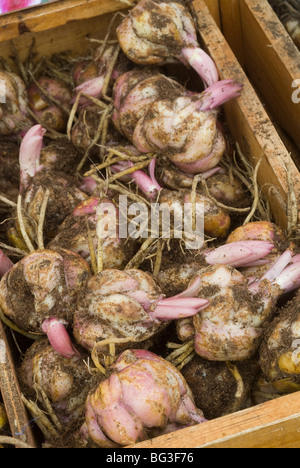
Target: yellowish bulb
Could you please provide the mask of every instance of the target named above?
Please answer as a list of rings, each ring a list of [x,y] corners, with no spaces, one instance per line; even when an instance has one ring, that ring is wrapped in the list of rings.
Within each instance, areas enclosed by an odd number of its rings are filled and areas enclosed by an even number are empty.
[[[0,431],[3,430],[8,423],[8,420],[5,408],[3,404],[0,404]]]
[[[300,358],[299,360],[300,355],[296,356],[294,355],[296,354],[289,351],[281,356],[278,361],[279,369],[280,367],[281,371],[287,374],[300,374]]]
[[[279,380],[273,383],[274,388],[281,393],[286,394],[292,393],[300,391],[300,384],[297,383],[292,381],[289,379],[281,379],[283,380]]]
[[[12,245],[22,250],[27,251],[28,249],[25,243],[17,231],[14,227],[10,227],[7,233],[7,236]]]

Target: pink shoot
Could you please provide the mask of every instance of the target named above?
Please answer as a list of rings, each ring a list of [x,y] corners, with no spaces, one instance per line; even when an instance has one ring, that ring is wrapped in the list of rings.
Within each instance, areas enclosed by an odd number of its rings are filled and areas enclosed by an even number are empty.
[[[66,358],[71,358],[80,355],[72,343],[68,333],[65,327],[65,322],[62,321],[54,317],[44,320],[42,327],[43,331],[47,334],[49,341],[55,351],[62,356]]]
[[[291,261],[293,256],[292,251],[288,249],[286,252],[279,257],[271,267],[263,276],[261,279],[266,279],[270,281],[270,282],[274,281],[283,270],[284,268],[288,266]]]
[[[43,137],[46,131],[41,125],[36,125],[30,128],[30,129],[25,135],[20,146],[19,160],[20,166],[20,186],[21,191],[27,188],[28,182],[33,176],[43,168],[40,164],[40,155],[43,141]]]
[[[218,166],[217,167],[210,169],[202,173],[201,172],[201,177],[206,180],[207,179],[208,179],[216,174],[224,174],[226,173],[222,167]]]
[[[99,198],[97,197],[91,197],[88,199],[81,203],[74,209],[73,214],[75,216],[84,216],[90,214],[94,214],[99,203]]]
[[[126,180],[133,180],[142,193],[144,193],[148,199],[156,199],[158,193],[162,187],[158,183],[155,178],[154,173],[153,164],[155,164],[155,160],[151,161],[149,169],[151,173],[151,177],[141,170],[137,170],[121,178],[121,179]],[[121,172],[135,165],[130,161],[123,161],[111,166],[112,173],[116,173]]]
[[[288,248],[275,262],[270,268],[263,276],[261,279],[257,280],[253,279],[250,284],[249,288],[253,294],[260,293],[263,287],[263,281],[267,280],[273,284],[277,284],[284,293],[290,292],[300,287],[300,262],[298,261],[293,262],[293,258],[292,253]]]
[[[209,305],[209,301],[205,299],[197,298],[180,298],[170,298],[164,299],[157,303],[157,305],[154,311],[151,315],[158,319],[162,321],[174,320],[182,318],[191,317],[195,315]]]
[[[243,85],[237,83],[233,80],[222,80],[208,87],[201,95],[199,111],[207,111],[212,110],[232,99],[240,96]]]
[[[281,289],[284,293],[290,292],[300,287],[300,262],[295,262],[297,263],[293,263],[285,268],[277,277],[274,281],[273,284],[277,284]]]
[[[93,194],[97,188],[98,186],[97,182],[91,177],[84,177],[81,184],[80,189],[81,190],[86,193],[89,194]]]
[[[159,185],[156,179],[155,175],[156,159],[154,159],[156,158],[152,159],[149,165],[149,174],[154,186],[156,186],[157,191],[160,191],[162,187]]]
[[[291,260],[291,263],[295,263],[300,262],[300,254],[297,254],[293,256]]]
[[[190,66],[197,72],[204,82],[205,85],[210,86],[219,81],[219,74],[216,66],[214,62],[210,56],[204,51],[200,48],[196,47],[184,47],[182,50],[182,58],[189,63]]]
[[[176,296],[172,297],[175,298],[181,298],[188,297],[190,298],[195,296],[199,293],[198,292],[202,285],[202,280],[200,276],[196,276],[198,277],[195,277],[191,284],[190,284],[186,290]]]
[[[261,259],[263,260],[259,260],[252,262],[250,262],[246,264],[243,264],[243,267],[247,268],[250,267],[250,268],[260,266],[266,265],[271,263],[269,259]]]
[[[102,75],[87,81],[81,84],[75,88],[76,95],[72,98],[71,103],[72,104],[75,102],[77,97],[79,93],[82,93],[92,97],[97,98],[101,97],[104,83],[105,76],[103,75]],[[86,105],[91,103],[91,101],[87,98],[83,96],[81,96],[79,101],[80,105]]]
[[[213,250],[209,250],[204,252],[205,259],[208,264],[212,265],[216,264],[229,265],[235,268],[244,266],[262,259],[268,255],[274,249],[274,244],[266,241],[240,241],[227,244]]]

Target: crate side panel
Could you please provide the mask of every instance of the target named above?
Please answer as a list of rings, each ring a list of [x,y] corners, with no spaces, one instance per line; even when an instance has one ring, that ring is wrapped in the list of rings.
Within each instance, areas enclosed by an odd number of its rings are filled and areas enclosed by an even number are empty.
[[[17,12],[0,17],[0,42],[11,40],[29,32],[34,33],[45,31],[79,20],[88,19],[126,8],[124,3],[117,0],[64,0],[60,0],[60,2],[52,4],[45,5],[25,11]]]
[[[258,176],[258,181],[271,205],[273,214],[277,222],[285,229],[287,222],[287,202],[288,184],[287,169],[289,170],[294,184],[294,189],[298,203],[300,207],[300,178],[299,173],[287,150],[250,82],[227,42],[208,11],[204,13],[207,8],[203,0],[194,0],[192,4],[198,21],[201,38],[207,49],[217,65],[222,79],[233,79],[244,85],[241,97],[234,101],[227,103],[224,107],[228,127],[235,141],[239,143],[241,149],[254,167],[264,154]]]
[[[224,417],[162,436],[152,440],[139,443],[134,446],[138,448],[231,448],[272,448],[276,446],[282,448],[299,447],[300,439],[299,435],[300,423],[300,402],[299,393],[291,394]]]
[[[232,50],[235,54],[239,61],[242,66],[244,66],[245,60],[244,53],[245,53],[244,49],[242,29],[241,23],[240,12],[240,0],[220,0],[220,13],[221,19],[222,31]]]
[[[260,92],[274,118],[278,123],[296,143],[300,148],[300,134],[299,130],[300,112],[299,93],[296,86],[300,78],[300,52],[266,0],[245,0],[240,2],[245,58],[245,66],[250,78]]]
[[[44,57],[50,57],[54,54],[65,52],[65,51],[74,57],[83,56],[87,53],[91,45],[87,38],[103,39],[106,35],[107,29],[113,18],[112,13],[84,20],[72,22],[65,25],[35,34],[27,33],[15,39],[13,43],[18,52],[20,60],[24,62],[27,58],[29,49],[34,39],[35,43],[35,62]],[[15,55],[13,47],[10,41],[1,42],[0,49],[0,54],[8,63],[10,67],[15,68]],[[114,22],[118,23],[118,17]]]

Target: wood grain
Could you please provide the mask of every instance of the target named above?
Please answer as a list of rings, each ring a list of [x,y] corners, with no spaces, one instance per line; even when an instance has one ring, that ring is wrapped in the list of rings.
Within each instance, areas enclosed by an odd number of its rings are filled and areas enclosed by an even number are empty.
[[[139,443],[134,446],[134,448],[246,448],[300,448],[300,402],[299,393],[261,404],[251,408],[196,426],[162,436],[152,440]]]
[[[205,0],[205,2],[211,14],[219,28],[221,29],[221,23],[220,6],[219,1],[221,0]]]
[[[226,104],[224,109],[228,126],[234,141],[238,142],[243,152],[254,167],[263,154],[264,155],[258,177],[259,183],[271,204],[275,221],[282,227],[286,227],[286,206],[288,189],[287,176],[287,166],[290,169],[294,183],[294,188],[300,207],[300,180],[297,168],[268,115],[247,76],[209,12],[203,0],[196,0],[192,2],[198,21],[200,34],[203,42],[206,46],[207,50],[218,66],[221,79],[233,79],[244,85],[241,97]]]
[[[45,31],[58,27],[77,20],[82,20],[99,16],[111,12],[123,9],[125,8],[125,4],[116,0],[61,0],[57,3],[43,5],[26,11],[16,12],[0,17],[0,42],[8,41],[29,32],[34,33]]]
[[[67,24],[37,33],[27,33],[21,36],[14,38],[13,42],[18,51],[21,61],[25,61],[27,57],[29,48],[34,38],[35,41],[35,60],[37,61],[43,57],[50,57],[54,54],[65,52],[74,57],[86,56],[91,44],[87,39],[88,37],[100,39],[103,39],[105,35],[112,18],[110,14],[105,15],[97,16],[89,19],[85,19],[67,23]],[[8,63],[11,68],[16,69],[15,63],[12,59],[14,53],[11,41],[4,41],[0,47],[0,54]],[[121,19],[116,18],[115,24]]]
[[[219,0],[219,4],[220,12],[221,19],[222,31],[231,48],[235,54],[241,65],[244,66],[245,60],[244,54],[245,54],[243,39],[242,27],[240,15],[240,6],[241,0]]]
[[[293,102],[292,95],[297,88],[293,88],[293,83],[300,78],[300,52],[271,8],[267,0],[240,0],[241,24],[243,35],[243,39],[245,62],[245,67],[252,81],[260,92],[277,123],[285,130],[300,148],[300,134],[299,130],[300,114],[300,103]]]

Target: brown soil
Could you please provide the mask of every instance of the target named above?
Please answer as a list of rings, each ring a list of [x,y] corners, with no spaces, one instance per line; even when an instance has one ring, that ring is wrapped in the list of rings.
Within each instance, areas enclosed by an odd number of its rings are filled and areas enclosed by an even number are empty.
[[[242,362],[234,363],[237,367],[243,380],[245,390],[243,395],[236,409],[236,401],[237,383],[225,362],[213,362],[207,361],[196,355],[191,362],[186,365],[181,371],[192,391],[195,400],[196,406],[202,410],[206,418],[211,420],[240,409],[244,408],[252,386],[256,378],[259,367],[255,360],[249,360]]]

